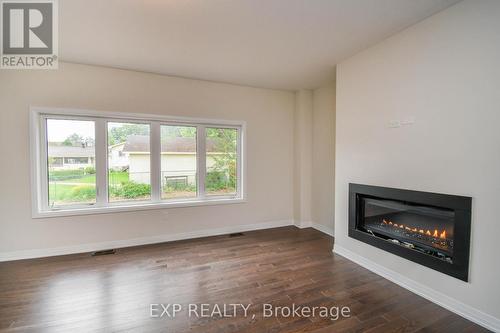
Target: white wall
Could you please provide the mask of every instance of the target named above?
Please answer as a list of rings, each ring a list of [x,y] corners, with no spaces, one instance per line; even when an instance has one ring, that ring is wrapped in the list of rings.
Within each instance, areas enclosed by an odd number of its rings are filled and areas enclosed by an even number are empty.
[[[333,234],[334,229],[335,173],[335,83],[324,86],[313,91],[312,139],[312,199],[311,203],[312,221],[315,225],[322,225],[321,230]]]
[[[83,244],[151,237],[211,229],[277,221],[291,222],[293,218],[293,161],[294,93],[288,92],[253,88],[185,79],[99,67],[62,63],[59,70],[0,71],[0,154],[2,161],[0,168],[2,179],[0,193],[0,254],[16,251],[72,246]],[[223,119],[247,121],[247,202],[240,204],[169,209],[70,217],[39,219],[31,219],[29,143],[29,105],[37,106],[83,108],[100,110]]]
[[[294,141],[295,162],[294,169],[295,180],[294,209],[295,224],[300,227],[313,227],[333,236],[334,228],[334,197],[335,189],[334,185],[335,161],[335,83],[330,83],[314,90],[301,90],[296,92],[295,107],[295,118]]]
[[[498,324],[500,316],[500,259],[498,247],[500,228],[498,209],[500,194],[500,1],[491,0],[473,1],[462,2],[396,35],[381,43],[342,62],[337,68],[336,149],[336,201],[335,228],[336,244],[434,291],[438,300],[444,295],[497,318],[485,317]],[[466,283],[357,241],[347,237],[348,209],[348,186],[350,182],[470,196],[473,197],[470,282]],[[388,129],[389,120],[402,120],[415,117],[415,125]]]
[[[108,164],[109,168],[117,170],[121,170],[123,168],[128,166],[129,164],[129,154],[125,152],[125,154],[123,151],[124,147],[124,143],[117,145],[112,148],[110,153],[108,153]]]
[[[139,183],[147,184],[151,184],[151,176],[150,172],[151,168],[151,162],[150,154],[140,153],[141,154],[133,153],[129,153],[128,160],[128,164],[129,168],[128,170],[129,176],[129,180]],[[163,156],[160,158],[163,159]]]

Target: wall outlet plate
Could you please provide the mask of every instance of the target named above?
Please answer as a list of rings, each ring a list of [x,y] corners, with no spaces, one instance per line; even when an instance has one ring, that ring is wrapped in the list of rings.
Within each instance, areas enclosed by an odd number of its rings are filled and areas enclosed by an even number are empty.
[[[410,117],[400,121],[400,124],[403,125],[411,125],[415,123],[415,119],[414,117]]]
[[[390,122],[389,120],[388,127],[391,128],[397,128],[401,127],[401,122],[397,120],[391,120]]]

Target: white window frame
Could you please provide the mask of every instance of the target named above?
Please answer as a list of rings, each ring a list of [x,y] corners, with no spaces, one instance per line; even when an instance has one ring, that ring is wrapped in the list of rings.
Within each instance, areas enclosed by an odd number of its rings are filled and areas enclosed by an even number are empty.
[[[31,107],[30,114],[30,128],[32,207],[32,218],[38,218],[94,214],[155,209],[241,203],[246,202],[245,156],[246,140],[246,123],[242,121],[180,117],[135,113],[128,113],[62,108]],[[95,204],[80,204],[49,207],[48,203],[47,150],[46,118],[54,119],[77,120],[90,120],[95,122],[96,200]],[[151,199],[146,201],[136,201],[108,202],[108,163],[107,122],[123,122],[142,123],[150,125],[150,159]],[[161,136],[160,129],[161,125],[180,126],[191,126],[197,128],[197,197],[193,198],[171,199],[161,199]],[[237,158],[237,194],[224,196],[205,195],[206,154],[205,147],[205,131],[207,127],[238,129]]]

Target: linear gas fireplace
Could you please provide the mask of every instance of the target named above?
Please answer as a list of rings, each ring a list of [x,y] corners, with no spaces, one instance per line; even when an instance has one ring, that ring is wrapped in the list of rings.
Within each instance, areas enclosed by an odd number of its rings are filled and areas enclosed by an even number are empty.
[[[462,280],[468,281],[471,211],[471,198],[467,197],[355,184],[349,184],[349,236],[369,244]]]

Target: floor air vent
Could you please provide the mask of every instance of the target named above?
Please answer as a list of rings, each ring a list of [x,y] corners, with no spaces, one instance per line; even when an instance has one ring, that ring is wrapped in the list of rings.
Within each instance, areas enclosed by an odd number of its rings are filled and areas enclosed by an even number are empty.
[[[229,234],[229,237],[239,237],[244,236],[244,234],[240,232],[236,233],[233,233]]]
[[[115,249],[110,249],[108,250],[104,250],[92,252],[91,256],[97,256],[108,255],[115,254],[116,253]]]

